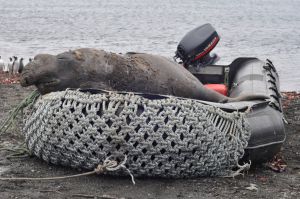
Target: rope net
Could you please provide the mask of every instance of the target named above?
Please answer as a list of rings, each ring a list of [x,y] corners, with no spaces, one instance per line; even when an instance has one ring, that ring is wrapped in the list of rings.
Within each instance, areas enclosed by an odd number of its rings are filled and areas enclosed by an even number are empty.
[[[40,97],[32,107],[28,108],[25,119],[24,130],[27,145],[30,151],[38,157],[50,163],[68,166],[75,168],[93,169],[107,158],[122,162],[124,157],[128,157],[125,165],[134,176],[186,177],[209,176],[226,176],[232,174],[232,169],[238,165],[238,160],[242,158],[250,136],[250,129],[244,118],[244,113],[236,112],[228,113],[216,107],[204,104],[197,100],[168,97],[161,99],[148,99],[137,94],[129,93],[108,92],[93,94],[76,90],[67,90],[59,92],[54,92]],[[127,175],[127,170],[120,170],[112,172],[106,172],[113,175]]]

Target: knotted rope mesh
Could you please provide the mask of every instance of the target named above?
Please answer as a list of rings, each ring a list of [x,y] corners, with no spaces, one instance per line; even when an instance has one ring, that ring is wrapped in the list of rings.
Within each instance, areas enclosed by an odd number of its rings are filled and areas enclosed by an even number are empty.
[[[168,97],[161,99],[149,99],[139,95],[131,93],[108,92],[93,94],[86,92],[70,90],[55,92],[40,97],[32,107],[28,110],[24,128],[27,146],[32,153],[50,163],[68,166],[75,168],[93,169],[109,157],[120,161],[125,155],[128,159],[125,166],[129,169],[134,176],[186,177],[228,175],[238,164],[238,160],[242,157],[250,135],[250,129],[244,119],[244,114],[237,112],[227,113],[216,107],[204,104],[197,100]],[[117,175],[127,175],[126,171],[118,171],[110,174]]]

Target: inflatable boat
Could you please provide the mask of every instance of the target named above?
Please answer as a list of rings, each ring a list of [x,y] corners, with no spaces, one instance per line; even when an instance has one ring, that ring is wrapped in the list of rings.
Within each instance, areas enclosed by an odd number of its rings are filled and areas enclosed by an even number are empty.
[[[219,36],[209,23],[188,33],[179,44],[177,50],[175,58],[180,60],[182,64],[204,84],[208,87],[230,97],[247,96],[261,96],[252,100],[226,103],[218,103],[170,96],[141,93],[110,91],[91,89],[69,89],[64,91],[54,92],[41,96],[28,110],[25,120],[24,131],[28,148],[34,154],[47,162],[76,168],[93,169],[109,158],[119,162],[125,161],[124,166],[135,176],[184,177],[211,176],[227,176],[243,165],[249,163],[253,164],[267,161],[280,151],[281,146],[285,139],[285,135],[278,74],[271,61],[263,62],[256,58],[238,58],[229,65],[216,65],[217,56],[209,54],[219,40]],[[127,175],[125,171],[121,170],[107,173],[114,175]]]
[[[253,163],[264,162],[270,160],[280,150],[281,146],[285,139],[285,134],[278,74],[272,62],[267,59],[265,63],[256,58],[239,58],[235,60],[229,65],[211,65],[220,59],[217,55],[210,56],[210,53],[217,44],[220,39],[218,34],[214,28],[209,24],[205,24],[193,30],[186,34],[179,44],[174,58],[180,58],[184,66],[192,73],[204,84],[209,88],[231,97],[236,97],[244,95],[249,96],[259,95],[266,96],[266,100],[254,100],[235,103],[220,104],[210,103],[211,105],[232,111],[247,107],[251,107],[252,111],[246,115],[246,121],[250,124],[251,134],[245,154],[244,159],[250,159]]]

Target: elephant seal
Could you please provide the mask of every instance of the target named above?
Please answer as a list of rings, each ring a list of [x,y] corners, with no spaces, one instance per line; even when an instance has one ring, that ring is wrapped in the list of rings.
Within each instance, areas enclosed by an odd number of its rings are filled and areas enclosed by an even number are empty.
[[[85,48],[66,52],[57,55],[41,54],[35,56],[34,60],[27,65],[21,75],[20,81],[22,86],[26,86],[35,85],[38,89],[40,93],[45,94],[50,92],[64,90],[67,88],[90,88],[110,90],[147,93],[156,94],[171,95],[181,97],[217,102],[225,102],[233,100],[212,90],[205,88],[201,82],[182,66],[161,56],[139,53],[133,53],[122,55],[89,48]]]

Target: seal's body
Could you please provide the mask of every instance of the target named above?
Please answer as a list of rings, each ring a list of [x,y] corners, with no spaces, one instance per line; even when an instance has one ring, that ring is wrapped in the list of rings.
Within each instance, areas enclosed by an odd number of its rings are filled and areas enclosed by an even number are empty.
[[[197,78],[195,77],[182,66],[163,57],[155,55],[134,53],[128,54],[124,56],[106,52],[102,50],[98,50],[85,48],[72,51],[65,52],[56,56],[45,54],[37,55],[32,62],[27,65],[24,70],[21,77],[21,86],[36,85],[39,91],[43,94],[68,88],[92,88],[110,90],[127,91],[168,95],[213,101],[224,101],[226,97],[216,92],[205,88]]]
[[[217,102],[226,102],[229,98],[209,89],[205,88],[201,82],[182,66],[163,57],[155,55],[136,53],[132,53],[124,55],[120,55],[99,50],[86,48],[65,52],[56,56],[45,54],[38,55],[25,67],[21,77],[21,86],[36,85],[39,91],[43,94],[55,91],[64,90],[67,88],[89,88],[110,90],[138,92],[156,94],[170,95],[203,100]]]

